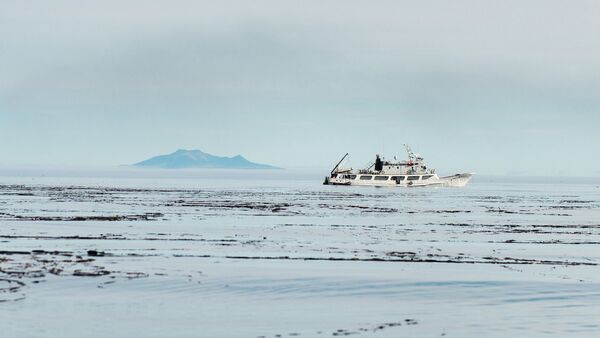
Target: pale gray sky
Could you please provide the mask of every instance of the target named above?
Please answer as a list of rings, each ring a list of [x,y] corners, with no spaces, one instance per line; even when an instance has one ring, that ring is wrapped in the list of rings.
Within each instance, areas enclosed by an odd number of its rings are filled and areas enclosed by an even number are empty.
[[[363,166],[376,153],[403,155],[401,145],[408,142],[440,171],[471,171],[490,174],[599,175],[600,109],[600,1],[479,1],[171,1],[0,1],[0,166],[120,165],[182,148],[196,148],[219,155],[242,154],[252,160],[282,166],[331,166],[344,152],[351,152],[353,166]]]

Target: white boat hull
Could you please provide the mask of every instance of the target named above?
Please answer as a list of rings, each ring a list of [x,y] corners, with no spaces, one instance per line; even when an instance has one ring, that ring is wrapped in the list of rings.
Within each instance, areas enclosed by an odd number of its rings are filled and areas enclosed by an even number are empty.
[[[444,186],[453,187],[464,187],[469,181],[472,176],[472,174],[468,173],[465,173],[461,174],[457,174],[450,176],[440,178],[440,180],[444,182],[443,184]]]
[[[442,186],[451,187],[464,187],[472,177],[471,173],[456,174],[451,176],[440,177],[436,174],[434,169],[428,168],[425,164],[423,157],[412,152],[405,144],[409,158],[405,161],[398,161],[396,157],[391,161],[377,155],[374,162],[367,168],[360,170],[354,170],[351,168],[345,168],[339,167],[349,154],[347,152],[331,171],[329,176],[325,178],[324,184],[329,185],[351,185],[355,186],[398,187]]]
[[[464,187],[469,181],[473,174],[466,173],[443,177],[439,177],[436,175],[399,175],[391,176],[387,174],[387,179],[383,179],[386,175],[350,175],[355,177],[353,178],[348,178],[349,175],[339,175],[335,177],[326,177],[324,184],[329,185],[373,186],[380,187],[415,187],[434,186],[457,187]],[[365,179],[365,177],[370,177],[370,179]],[[401,181],[398,177],[402,178]]]

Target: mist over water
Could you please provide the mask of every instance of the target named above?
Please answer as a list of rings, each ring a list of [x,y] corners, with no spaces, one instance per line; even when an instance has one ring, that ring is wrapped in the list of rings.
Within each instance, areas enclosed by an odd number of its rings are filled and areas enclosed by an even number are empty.
[[[0,1],[0,338],[161,337],[469,337],[598,337],[600,330],[600,159],[596,149],[600,143],[600,43],[600,1],[585,0],[326,1],[167,0],[39,1]],[[440,176],[476,173],[466,188],[325,186],[321,184],[344,153],[350,153],[339,168],[368,168],[378,154],[385,159],[406,157],[405,142]],[[154,168],[259,168],[262,163],[286,170],[162,170],[131,167],[142,162]],[[466,181],[465,175],[455,178],[454,185]]]

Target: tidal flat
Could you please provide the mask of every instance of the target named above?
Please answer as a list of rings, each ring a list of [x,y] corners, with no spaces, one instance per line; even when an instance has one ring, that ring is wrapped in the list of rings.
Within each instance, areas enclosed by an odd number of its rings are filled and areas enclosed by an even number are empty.
[[[173,178],[0,177],[0,319],[3,337],[310,337],[343,336],[388,337],[551,337],[594,337],[600,332],[600,190],[598,182],[517,182],[475,179],[465,188],[385,188],[322,186],[319,179],[276,179],[199,177]]]

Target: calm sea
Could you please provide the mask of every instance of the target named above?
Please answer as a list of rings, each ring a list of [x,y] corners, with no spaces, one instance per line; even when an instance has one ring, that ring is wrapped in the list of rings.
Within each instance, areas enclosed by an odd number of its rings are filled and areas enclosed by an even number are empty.
[[[466,188],[387,188],[323,186],[321,173],[297,171],[248,172],[182,171],[175,172],[117,170],[109,171],[5,171],[0,180],[0,337],[315,337],[336,336],[395,337],[597,337],[600,331],[600,179],[475,177]]]

